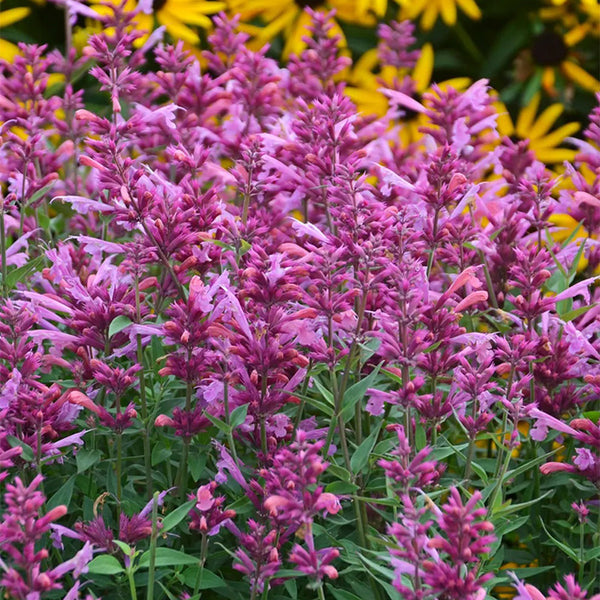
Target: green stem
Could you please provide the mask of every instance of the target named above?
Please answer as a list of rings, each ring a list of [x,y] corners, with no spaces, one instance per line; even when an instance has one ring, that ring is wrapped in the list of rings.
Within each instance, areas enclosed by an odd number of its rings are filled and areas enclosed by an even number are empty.
[[[463,480],[468,481],[471,473],[471,469],[472,461],[474,455],[475,445],[475,437],[470,436],[469,440],[469,444],[467,452],[467,456]]]
[[[178,472],[176,484],[178,488],[180,500],[184,502],[187,482],[188,460],[190,440],[189,436],[183,436],[183,450],[180,465]],[[186,392],[185,409],[188,414],[191,410],[191,402],[193,389],[192,384],[189,380],[186,387]],[[188,353],[188,362],[191,362],[191,349]]]
[[[2,284],[2,293],[3,297],[7,297],[7,285],[6,280],[7,276],[6,247],[5,221],[4,216],[4,202],[2,198],[0,201],[0,244]]]
[[[322,581],[317,589],[318,595],[318,599],[321,600],[325,600],[325,597]]]
[[[230,424],[230,414],[228,398],[228,381],[225,381],[224,384],[223,394],[224,404],[224,413],[225,421],[228,427],[227,434],[228,439],[231,453],[235,463],[239,466],[233,434]]]
[[[580,523],[580,536],[579,559],[579,581],[583,583],[584,569],[584,524],[582,520]]]
[[[117,450],[116,465],[115,465],[117,489],[117,521],[120,517],[121,510],[122,490],[122,484],[121,480],[122,470],[122,433],[118,431],[116,435],[117,437],[116,444]]]
[[[148,418],[148,412],[146,390],[144,361],[141,335],[137,334],[137,358],[138,364],[142,367],[138,373],[140,392],[142,418],[144,426],[143,448],[144,450],[144,461],[146,480],[146,493],[149,498],[152,494],[152,480],[151,452],[150,445],[149,432],[150,424]],[[136,273],[135,280],[135,289],[136,319],[138,324],[141,323],[141,305],[139,285],[139,278]]]
[[[600,546],[600,503],[598,506],[598,510],[596,526],[596,531],[594,535],[595,539],[595,545],[596,547]],[[600,561],[594,560],[592,563],[592,570],[591,581],[595,581],[597,576],[598,564]],[[600,494],[599,499],[600,501]]]
[[[127,574],[129,582],[129,586],[130,590],[131,600],[137,600],[137,595],[134,577],[134,571],[132,567],[130,566],[127,570]]]
[[[203,572],[206,559],[208,544],[208,537],[206,534],[202,534],[201,551],[200,564],[194,587],[193,593],[192,595],[194,599],[199,592],[203,576]]]
[[[150,558],[148,580],[148,585],[147,600],[154,600],[155,565],[156,559],[156,551],[158,532],[158,502],[159,492],[155,492],[153,497],[152,516],[152,531],[150,545]]]
[[[500,470],[497,481],[490,497],[489,504],[488,504],[490,512],[494,511],[493,510],[494,504],[498,495],[501,491],[503,479],[508,469],[510,463],[511,457],[511,452],[510,448],[506,450],[505,457]],[[513,429],[511,433],[511,440],[512,438],[512,433],[516,428],[516,423],[513,423]]]

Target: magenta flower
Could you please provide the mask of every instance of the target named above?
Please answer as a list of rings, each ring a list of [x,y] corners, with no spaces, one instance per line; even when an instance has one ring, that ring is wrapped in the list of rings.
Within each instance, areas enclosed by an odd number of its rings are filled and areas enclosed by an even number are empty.
[[[264,506],[275,521],[296,530],[303,523],[310,523],[317,514],[336,514],[341,508],[338,497],[332,493],[324,492],[322,487],[317,485],[318,478],[328,466],[321,458],[320,451],[326,440],[309,443],[306,433],[301,430],[296,431],[296,441],[287,448],[283,448],[276,453],[269,468],[261,470],[265,481],[265,495]]]
[[[213,536],[219,532],[221,526],[227,523],[236,516],[235,511],[230,509],[222,509],[226,499],[224,496],[215,497],[213,494],[217,486],[217,482],[213,481],[208,484],[199,487],[195,495],[188,495],[189,500],[196,500],[196,503],[190,511],[191,522],[189,526],[191,530],[197,530],[203,535]]]

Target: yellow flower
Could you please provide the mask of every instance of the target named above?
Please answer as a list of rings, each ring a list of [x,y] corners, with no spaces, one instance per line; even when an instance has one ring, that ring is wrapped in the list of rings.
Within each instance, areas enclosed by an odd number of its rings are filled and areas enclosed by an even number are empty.
[[[564,110],[564,106],[559,103],[552,104],[536,117],[542,96],[538,91],[528,105],[522,108],[514,124],[505,106],[500,101],[496,105],[498,116],[497,123],[499,133],[505,136],[529,141],[529,147],[540,161],[549,164],[555,164],[573,160],[577,150],[559,147],[567,137],[573,135],[580,127],[579,123],[571,122],[550,131]]]
[[[600,3],[596,0],[545,0],[546,6],[542,7],[538,14],[544,20],[562,21],[565,26],[570,28],[577,25],[582,22],[586,22],[590,28],[590,32],[597,36],[600,35]]]
[[[309,13],[303,9],[307,7],[325,11],[335,9],[336,13],[330,35],[341,35],[342,45],[346,46],[344,34],[336,19],[369,26],[373,26],[378,20],[374,16],[382,17],[387,7],[387,0],[330,0],[324,1],[312,0],[229,0],[229,7],[232,13],[239,14],[242,22],[239,29],[251,35],[250,48],[257,50],[279,35],[283,35],[285,42],[283,53],[284,60],[292,54],[298,54],[306,47],[302,37],[311,35],[308,28],[312,25],[312,19]],[[261,26],[248,23],[257,17],[266,25]]]
[[[364,114],[382,116],[386,114],[389,108],[388,98],[379,89],[384,88],[396,89],[397,84],[401,84],[403,91],[419,101],[423,94],[432,91],[430,87],[434,63],[434,54],[432,44],[424,44],[416,64],[412,70],[398,68],[388,65],[380,66],[376,48],[366,52],[356,63],[349,77],[349,85],[344,92],[355,102],[359,111]],[[421,113],[405,111],[400,132],[401,141],[404,147],[421,139],[419,127],[425,124],[428,119]],[[459,90],[464,90],[470,83],[469,78],[456,78],[439,84],[440,88],[454,87]]]
[[[573,48],[584,39],[591,27],[587,24],[580,24],[563,34],[554,29],[547,29],[535,37],[529,51],[533,69],[541,69],[542,88],[551,96],[557,96],[556,80],[559,73],[567,80],[585,89],[594,93],[600,90],[600,81],[587,72],[579,64],[579,58]]]
[[[200,44],[200,39],[193,27],[199,27],[203,29],[210,29],[212,25],[209,15],[225,10],[226,6],[225,2],[196,0],[154,0],[150,15],[139,11],[134,20],[135,29],[149,33],[153,31],[156,19],[159,25],[164,26],[168,34],[175,40],[182,40],[192,45]],[[93,10],[101,14],[105,14],[112,9],[105,5],[92,5]],[[125,10],[134,11],[138,4],[135,0],[126,0]],[[138,40],[138,45],[143,44],[147,36]],[[121,0],[110,0],[112,4],[118,5]]]
[[[0,11],[0,29],[11,25],[27,17],[31,12],[29,8],[25,7],[18,7],[2,11]],[[9,62],[12,62],[14,58],[19,52],[18,47],[14,44],[4,39],[0,38],[0,56]]]
[[[476,20],[481,18],[481,12],[474,0],[395,0],[401,7],[400,18],[414,20],[421,14],[420,26],[424,30],[430,30],[440,16],[445,23],[449,26],[454,26],[457,19],[457,6],[469,17]]]

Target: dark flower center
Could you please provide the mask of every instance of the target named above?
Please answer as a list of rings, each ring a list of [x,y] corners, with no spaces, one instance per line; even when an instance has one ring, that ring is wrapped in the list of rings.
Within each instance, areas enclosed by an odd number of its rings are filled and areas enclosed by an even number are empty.
[[[541,66],[557,66],[568,56],[568,48],[562,36],[552,30],[547,30],[534,38],[532,48],[532,56],[536,63]]]
[[[154,13],[158,12],[160,10],[164,7],[167,2],[167,0],[153,0],[152,7]]]
[[[296,5],[303,9],[308,7],[314,9],[315,9],[324,4],[324,0],[295,0]]]

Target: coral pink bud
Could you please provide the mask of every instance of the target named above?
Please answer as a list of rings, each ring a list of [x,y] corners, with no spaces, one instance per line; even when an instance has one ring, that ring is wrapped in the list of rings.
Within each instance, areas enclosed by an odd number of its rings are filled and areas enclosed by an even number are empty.
[[[547,600],[544,596],[537,588],[530,584],[525,584],[525,588],[530,595],[532,600]]]
[[[154,424],[157,427],[161,427],[166,426],[173,427],[174,423],[172,419],[166,415],[162,414],[156,417]]]
[[[51,510],[37,521],[36,526],[38,529],[42,529],[48,524],[63,517],[67,512],[67,507],[64,505],[60,505]]]
[[[573,472],[576,468],[571,465],[569,465],[557,462],[550,462],[540,466],[540,472],[545,475],[556,472],[565,471]]]
[[[151,287],[155,287],[158,285],[158,281],[156,277],[152,276],[154,277],[148,277],[142,280],[139,284],[139,291],[143,291]]]
[[[98,123],[102,122],[102,118],[95,114],[85,109],[80,109],[75,112],[75,116],[76,120],[80,121],[84,121]]]
[[[77,405],[82,406],[93,412],[97,415],[99,415],[101,411],[99,407],[86,395],[79,391],[74,389],[71,389],[64,393],[64,400]]]
[[[278,249],[280,253],[285,253],[293,257],[299,257],[299,258],[307,256],[310,253],[296,244],[290,242],[286,242],[281,244]]]
[[[456,312],[460,312],[465,309],[477,303],[486,301],[488,297],[488,293],[485,291],[475,291],[470,294],[456,305],[455,310]]]
[[[95,160],[87,156],[83,155],[79,157],[79,161],[81,165],[86,166],[92,167],[97,169],[100,171],[106,171],[105,167],[103,166]]]

